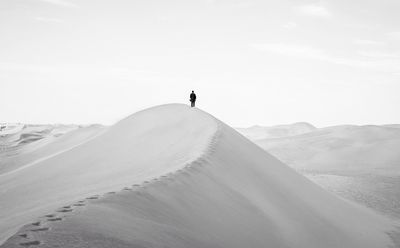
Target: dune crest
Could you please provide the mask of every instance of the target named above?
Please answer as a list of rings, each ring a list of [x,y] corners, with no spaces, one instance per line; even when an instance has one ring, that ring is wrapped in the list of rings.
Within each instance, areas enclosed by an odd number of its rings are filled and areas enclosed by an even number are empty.
[[[118,170],[139,174],[139,176],[126,177],[118,173],[112,178],[125,186],[118,189],[102,194],[111,187],[93,183],[98,193],[55,208],[41,218],[26,225],[4,243],[2,247],[19,247],[28,246],[53,247],[67,244],[74,247],[260,247],[388,247],[393,243],[387,234],[394,229],[393,223],[369,210],[338,198],[315,185],[226,125],[204,112],[181,105],[165,105],[142,111],[115,125],[105,134],[76,149],[80,152],[97,147],[105,141],[108,147],[119,146],[111,141],[127,142],[133,146],[124,152],[117,152],[111,156],[125,155],[124,160],[119,156]],[[125,167],[123,161],[129,160],[142,165]],[[142,149],[140,153],[130,154],[133,149]],[[101,170],[101,160],[93,165]],[[80,153],[69,153],[64,159]],[[148,174],[142,174],[147,168]]]

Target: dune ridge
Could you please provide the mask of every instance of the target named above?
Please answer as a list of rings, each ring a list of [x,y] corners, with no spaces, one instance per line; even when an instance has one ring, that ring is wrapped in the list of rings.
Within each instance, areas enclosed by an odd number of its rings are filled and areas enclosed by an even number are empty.
[[[111,191],[104,197],[95,195],[66,206],[23,228],[1,247],[39,246],[44,247],[62,247],[67,244],[74,247],[239,247],[389,247],[392,243],[387,233],[394,229],[393,223],[359,206],[338,198],[318,187],[212,116],[205,114],[217,125],[199,154],[175,170],[163,174],[141,184],[134,184],[117,192]],[[204,113],[197,110],[191,118],[205,117]]]
[[[190,120],[197,110],[188,108],[184,105],[172,104],[153,108],[139,112],[122,120],[92,139],[78,146],[30,166],[9,174],[0,176],[0,243],[18,230],[25,223],[33,222],[38,216],[43,216],[58,207],[68,205],[79,200],[106,192],[119,190],[130,183],[136,184],[175,170],[199,155],[207,144],[209,139],[215,131],[216,126],[205,113],[198,117],[194,123]],[[155,109],[155,113],[148,114]]]
[[[57,208],[51,213],[45,215],[22,227],[0,247],[4,247],[8,248],[15,247],[33,247],[37,246],[46,247],[63,247],[63,245],[70,244],[69,241],[52,240],[52,239],[43,241],[43,232],[50,232],[51,236],[51,227],[54,227],[57,222],[61,222],[75,214],[81,214],[85,210],[81,208],[94,203],[93,201],[102,199],[107,200],[113,200],[112,196],[119,193],[123,198],[125,192],[133,190],[139,193],[143,193],[146,189],[154,184],[163,183],[174,181],[174,177],[181,175],[187,176],[189,171],[196,170],[195,166],[202,166],[207,158],[214,152],[218,139],[221,134],[221,126],[219,122],[217,122],[217,127],[214,133],[210,138],[208,144],[200,155],[192,161],[182,166],[182,168],[172,172],[142,182],[138,184],[127,185],[118,191],[110,191],[102,194],[98,194],[87,197],[72,204]],[[102,245],[102,247],[111,247],[114,242],[112,238],[111,241],[105,241]]]

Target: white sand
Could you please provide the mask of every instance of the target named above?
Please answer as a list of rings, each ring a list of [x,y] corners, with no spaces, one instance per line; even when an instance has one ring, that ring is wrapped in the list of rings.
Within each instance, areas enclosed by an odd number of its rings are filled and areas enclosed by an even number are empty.
[[[298,135],[311,132],[317,129],[309,123],[301,122],[293,123],[293,124],[270,126],[272,127],[258,126],[258,125],[247,128],[236,128],[236,130],[248,138],[252,140],[268,139],[273,138],[278,138],[290,136]]]
[[[55,125],[49,125],[51,124],[42,125],[18,124],[14,126],[10,126],[0,132],[0,147],[5,148],[19,148],[23,147],[28,144],[35,143],[39,140],[50,139],[55,137],[60,136],[74,130],[78,129],[80,127],[77,125],[61,125],[63,124]]]
[[[1,247],[37,246],[46,247],[271,247],[388,247],[392,242],[386,233],[394,229],[392,222],[361,207],[338,198],[323,190],[276,159],[229,127],[200,110],[176,104],[156,107],[135,114],[109,128],[106,132],[75,148],[10,174],[0,175],[0,234],[3,240],[16,232],[21,225],[38,220],[39,223],[25,225]],[[125,189],[113,195],[106,192]],[[83,199],[98,194],[102,196]],[[40,218],[46,214],[55,215]]]
[[[254,140],[254,142],[290,166],[299,170],[304,170],[320,172],[374,173],[391,175],[400,174],[400,129],[395,127],[395,125],[379,126],[356,126],[347,125],[343,126],[337,126],[319,129],[306,134],[295,136],[273,139]]]
[[[20,132],[24,129],[25,125],[23,124],[17,124],[19,123],[11,124],[6,124],[0,123],[1,128],[0,133],[0,141],[2,137],[12,135]]]
[[[10,136],[3,136],[3,138],[11,141],[18,137],[16,141],[7,143],[9,144],[0,153],[0,174],[13,172],[21,167],[26,167],[44,160],[48,158],[59,154],[87,141],[104,131],[106,128],[100,125],[92,125],[83,127],[73,126],[72,125],[68,127],[62,126],[54,127],[56,126],[47,125],[49,126],[37,126],[33,128],[28,126],[21,131]],[[27,137],[37,137],[33,140]]]

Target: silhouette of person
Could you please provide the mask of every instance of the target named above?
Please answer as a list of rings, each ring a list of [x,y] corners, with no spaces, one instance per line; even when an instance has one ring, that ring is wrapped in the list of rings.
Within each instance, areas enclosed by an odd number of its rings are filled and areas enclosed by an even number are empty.
[[[190,97],[191,107],[195,107],[196,95],[193,90],[192,93],[191,92]]]

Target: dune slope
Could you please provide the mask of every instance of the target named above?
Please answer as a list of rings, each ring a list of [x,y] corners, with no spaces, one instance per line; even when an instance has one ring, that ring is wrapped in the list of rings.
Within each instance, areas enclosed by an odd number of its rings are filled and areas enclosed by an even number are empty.
[[[84,127],[76,127],[76,129],[71,130],[67,130],[67,132],[61,134],[58,132],[54,135],[43,135],[40,140],[15,147],[9,147],[0,152],[0,175],[2,174],[9,173],[13,171],[48,158],[56,155],[72,148],[89,140],[105,130],[105,127],[98,125],[91,125]]]
[[[190,162],[200,155],[216,130],[216,124],[207,115],[198,115],[196,111],[190,111],[186,106],[176,105],[168,105],[145,111],[139,112],[119,122],[99,135],[80,145],[61,153],[17,170],[0,175],[0,243],[15,232],[24,224],[59,207],[85,197],[113,190],[118,190],[130,184],[143,181],[179,169],[181,165]]]
[[[191,109],[183,105],[166,105],[147,110],[134,115],[110,128],[106,133],[65,154],[58,156],[35,168],[45,174],[51,166],[57,166],[56,171],[63,171],[62,177],[73,181],[74,192],[65,195],[66,187],[55,190],[68,199],[50,204],[53,209],[43,208],[34,212],[36,216],[46,210],[47,215],[30,224],[26,225],[0,247],[38,246],[45,247],[259,247],[387,247],[392,243],[387,233],[394,229],[392,223],[368,210],[333,196],[309,181],[221,122],[198,109]],[[125,185],[122,191],[104,193]],[[84,199],[89,192],[99,194]],[[52,183],[57,188],[60,179]],[[78,180],[74,177],[82,177],[86,180]],[[4,185],[4,178],[0,178],[0,182]],[[19,201],[27,201],[25,196]],[[79,155],[91,151],[88,155]],[[46,200],[53,203],[52,199]]]
[[[400,159],[400,129],[387,126],[357,126],[345,125],[319,129],[313,132],[301,135],[276,139],[272,139],[254,140],[254,142],[293,168],[307,171],[349,173],[375,173],[392,175],[400,173],[399,167]]]
[[[237,131],[242,134],[248,138],[252,140],[268,139],[285,137],[298,135],[311,132],[316,130],[317,128],[308,123],[302,122],[298,122],[293,124],[283,125],[279,125],[267,127],[261,126],[254,126],[247,128],[236,128]]]
[[[0,144],[1,152],[9,150],[18,150],[22,147],[40,140],[47,139],[60,136],[71,131],[75,130],[80,127],[76,125],[65,125],[57,124],[53,125],[47,124],[42,125],[24,124],[16,124],[15,126],[11,126],[7,128],[0,131]]]

